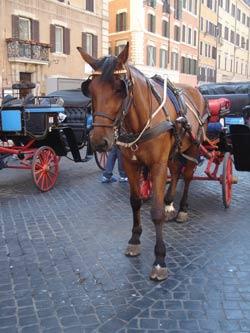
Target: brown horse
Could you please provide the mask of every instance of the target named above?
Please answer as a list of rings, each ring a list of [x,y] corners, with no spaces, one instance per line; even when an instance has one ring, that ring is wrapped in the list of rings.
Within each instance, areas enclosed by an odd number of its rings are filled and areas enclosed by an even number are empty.
[[[206,112],[205,101],[197,89],[187,86],[181,87],[187,109],[186,117],[179,117],[176,122],[177,115],[173,104],[168,97],[163,105],[162,98],[164,94],[162,85],[158,82],[147,79],[140,71],[127,63],[129,51],[128,43],[118,57],[110,56],[99,59],[95,59],[79,48],[78,49],[82,57],[94,70],[93,74],[82,85],[82,92],[92,97],[93,116],[94,120],[91,136],[91,142],[93,149],[102,152],[109,150],[115,142],[120,147],[123,155],[124,167],[129,179],[130,191],[130,201],[133,213],[133,222],[132,235],[125,254],[129,256],[136,256],[140,254],[140,237],[142,230],[140,215],[141,200],[138,187],[142,166],[146,166],[150,172],[153,190],[151,216],[154,223],[156,232],[155,261],[150,276],[152,280],[162,280],[167,278],[167,270],[165,262],[166,250],[162,234],[163,224],[165,220],[164,195],[167,176],[167,167],[169,166],[172,178],[170,186],[165,197],[166,212],[173,211],[173,200],[175,195],[177,182],[180,174],[181,164],[176,157],[184,152],[187,160],[183,175],[185,183],[183,195],[180,204],[177,220],[182,221],[187,219],[187,197],[189,184],[192,178],[199,150],[199,145],[191,139],[191,136],[201,137],[204,131],[202,117]],[[189,123],[193,131],[191,133]]]

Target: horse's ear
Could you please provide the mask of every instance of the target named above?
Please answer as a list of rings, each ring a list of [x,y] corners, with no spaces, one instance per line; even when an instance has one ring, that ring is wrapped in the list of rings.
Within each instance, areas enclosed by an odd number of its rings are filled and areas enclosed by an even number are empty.
[[[125,47],[122,51],[118,56],[118,62],[121,64],[125,64],[127,62],[129,54],[129,43],[128,41]]]
[[[81,55],[84,61],[86,62],[95,70],[97,69],[95,64],[96,64],[97,59],[96,59],[85,52],[84,51],[81,47],[77,47],[77,49]]]

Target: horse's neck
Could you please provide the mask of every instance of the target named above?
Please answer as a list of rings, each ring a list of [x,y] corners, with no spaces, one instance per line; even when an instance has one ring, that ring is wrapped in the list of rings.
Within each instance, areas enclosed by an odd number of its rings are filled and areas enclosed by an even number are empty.
[[[151,91],[148,91],[148,86],[145,78],[143,74],[132,68],[131,67],[130,71],[133,81],[133,100],[131,106],[127,115],[125,119],[125,123],[127,130],[136,133],[140,132],[145,126],[149,118],[152,111],[151,109],[152,105],[152,96]]]

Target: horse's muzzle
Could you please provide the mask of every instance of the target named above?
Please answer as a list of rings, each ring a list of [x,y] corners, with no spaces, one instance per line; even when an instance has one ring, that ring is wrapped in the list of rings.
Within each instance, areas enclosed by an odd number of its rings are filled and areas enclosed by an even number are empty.
[[[91,141],[91,146],[93,150],[94,151],[101,152],[105,152],[109,149],[109,145],[107,140],[106,139],[102,139],[102,140],[97,143],[98,142]]]

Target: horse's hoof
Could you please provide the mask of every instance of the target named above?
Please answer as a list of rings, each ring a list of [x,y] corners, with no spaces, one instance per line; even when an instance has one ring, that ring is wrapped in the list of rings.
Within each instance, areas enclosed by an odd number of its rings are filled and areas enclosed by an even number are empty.
[[[183,211],[179,211],[177,215],[175,221],[176,219],[176,222],[180,223],[184,223],[188,221],[188,213]]]
[[[156,281],[161,281],[167,279],[168,275],[168,271],[166,267],[161,267],[159,264],[155,266],[154,265],[150,274],[150,279]]]
[[[140,255],[140,244],[129,244],[126,250],[125,255],[130,257],[134,257]]]

